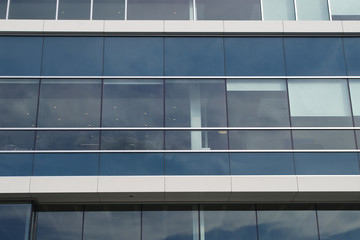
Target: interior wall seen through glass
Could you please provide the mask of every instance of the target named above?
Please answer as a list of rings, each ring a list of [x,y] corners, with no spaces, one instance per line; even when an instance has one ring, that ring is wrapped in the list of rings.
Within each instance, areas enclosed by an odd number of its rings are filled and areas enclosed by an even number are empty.
[[[59,0],[58,19],[67,20],[90,20],[90,9],[91,1],[89,0]]]
[[[92,15],[93,20],[124,20],[125,16],[125,0],[93,0],[93,17]]]
[[[300,20],[329,20],[329,16],[328,1],[326,0],[296,0],[297,10],[297,19]]]
[[[6,18],[7,6],[8,1],[6,0],[0,0],[0,19],[4,19]]]
[[[295,13],[294,0],[262,0],[263,16],[264,20],[295,20]]]
[[[356,0],[330,0],[331,9],[332,17],[333,20],[360,20],[360,1]]]
[[[56,0],[11,0],[10,2],[9,15],[9,19],[55,19],[56,7]]]

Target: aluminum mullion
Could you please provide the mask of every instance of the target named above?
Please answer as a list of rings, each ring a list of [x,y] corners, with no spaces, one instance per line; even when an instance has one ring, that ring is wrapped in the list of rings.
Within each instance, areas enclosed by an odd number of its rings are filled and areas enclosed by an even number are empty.
[[[193,20],[196,21],[197,21],[197,13],[196,0],[194,0],[192,1],[193,5]]]
[[[262,21],[264,21],[264,17],[263,4],[263,0],[260,0],[260,4],[261,16]]]
[[[91,0],[90,5],[91,3],[90,8],[90,20],[93,20],[93,0]]]
[[[143,127],[96,127],[92,128],[88,127],[80,128],[82,127],[43,127],[35,128],[37,127],[21,128],[11,127],[7,128],[3,126],[0,131],[113,131],[117,130],[126,131],[183,131],[203,131],[220,130],[218,131],[227,130],[255,130],[253,131],[260,130],[270,130],[268,131],[275,130],[360,130],[360,127],[147,127],[149,128]]]
[[[329,20],[332,21],[332,16],[331,5],[330,0],[327,0],[328,6]]]
[[[125,4],[124,15],[124,20],[127,20],[128,6],[128,0],[125,0]]]
[[[6,15],[5,19],[8,20],[9,15],[10,1],[11,0],[8,0],[7,3]]]
[[[59,0],[56,0],[56,7],[55,20],[58,20],[58,16],[59,6]]]
[[[298,21],[298,15],[297,4],[297,0],[293,0],[294,2],[295,17],[295,20]]]
[[[360,79],[360,76],[0,76],[0,79],[35,79],[33,78],[40,79],[141,79],[145,80],[156,79],[211,79],[305,79],[303,80],[310,79],[346,79],[344,78],[351,79]]]

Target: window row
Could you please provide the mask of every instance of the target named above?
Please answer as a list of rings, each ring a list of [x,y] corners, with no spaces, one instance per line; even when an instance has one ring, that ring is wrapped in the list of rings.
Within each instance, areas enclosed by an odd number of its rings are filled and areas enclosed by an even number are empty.
[[[33,240],[56,240],[60,239],[73,240],[91,240],[100,239],[115,240],[119,239],[136,240],[170,240],[174,239],[189,240],[243,239],[252,240],[276,240],[280,239],[307,240],[358,240],[360,235],[360,209],[359,204],[312,204],[248,204],[226,205],[222,204],[204,205],[92,205],[85,206],[73,205],[54,206],[50,205],[41,205],[36,207],[34,221],[30,218],[31,204],[0,204],[0,233],[8,239],[21,240],[29,240],[28,226],[32,226]]]
[[[7,76],[132,76],[283,76],[360,76],[360,37],[214,37],[75,37],[3,36],[0,39],[0,75]]]
[[[0,153],[0,176],[125,176],[166,175],[296,175],[359,175],[359,153],[353,152],[298,152],[294,153],[284,152],[248,152],[244,153],[38,153],[34,154],[24,153]]]
[[[91,19],[96,20],[192,20],[275,20],[329,20],[331,11],[331,20],[360,20],[360,3],[356,0],[301,0],[301,1],[289,0],[224,0],[220,2],[213,0],[172,0],[170,1],[158,0],[61,0],[0,0],[0,19],[48,19],[87,20]]]
[[[360,127],[360,79],[208,79],[56,79],[0,79],[0,128],[15,127],[140,127],[144,128],[153,127],[190,127],[194,128],[207,127],[303,127]]]

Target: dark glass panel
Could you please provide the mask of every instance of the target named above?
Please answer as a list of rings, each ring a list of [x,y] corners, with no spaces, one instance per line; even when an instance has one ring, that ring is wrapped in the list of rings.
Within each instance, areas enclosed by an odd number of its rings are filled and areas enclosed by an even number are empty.
[[[101,153],[100,156],[100,175],[164,175],[164,153]]]
[[[164,75],[164,41],[162,37],[105,37],[104,56],[104,75],[111,76],[115,76],[119,75],[126,76],[160,76]]]
[[[292,135],[293,133],[293,139],[294,149],[355,149],[354,131],[350,130],[293,130]]]
[[[91,1],[89,0],[59,0],[59,2],[58,19],[77,20],[89,20],[90,18],[90,7]]]
[[[104,80],[103,106],[102,121],[102,126],[107,127],[159,127],[163,126],[163,80],[133,80]]]
[[[192,0],[128,0],[128,14],[127,16],[128,20],[189,20],[193,18]]]
[[[36,149],[39,150],[99,150],[99,131],[38,131],[36,138]]]
[[[281,205],[272,207],[271,205],[263,206],[259,205],[257,213],[258,219],[258,224],[259,240],[274,240],[281,239],[304,240],[318,240],[318,235],[316,218],[316,214],[312,207],[308,208],[307,206],[301,207],[303,206],[290,205],[289,207],[285,205]]]
[[[251,79],[247,80],[235,80],[227,79],[227,86],[228,119],[230,127],[272,127],[289,126],[289,110],[287,97],[286,84],[285,80],[269,79],[256,80]]]
[[[234,240],[240,239],[253,240],[257,240],[256,222],[256,218],[254,209],[250,206],[246,207],[241,205],[240,206],[234,205],[219,205],[209,206],[205,205],[199,215],[204,217],[199,219],[203,220],[203,230],[204,232],[200,234],[204,236],[206,240],[217,240],[221,239]]]
[[[125,12],[125,0],[94,0],[93,3],[93,19],[96,20],[124,20]]]
[[[164,206],[160,206],[144,205],[142,215],[142,240],[191,240],[198,239],[198,219],[198,213],[196,207],[191,205],[183,206],[172,205]]]
[[[174,76],[224,76],[224,61],[223,38],[217,37],[165,37],[165,75]]]
[[[282,175],[295,174],[294,172],[293,153],[230,153],[230,169],[232,175]]]
[[[164,149],[164,142],[163,144],[164,139],[162,131],[103,131],[101,137],[101,149],[104,150],[160,150]]]
[[[251,75],[260,76],[281,76],[285,75],[285,66],[283,46],[283,40],[279,37],[227,37],[224,39],[225,43],[225,51],[226,75],[231,76],[253,76]]]
[[[196,0],[197,18],[199,20],[261,20],[261,9],[259,0],[223,0],[220,2],[217,0]]]
[[[59,209],[55,211],[50,208],[50,211],[37,212],[36,233],[36,240],[82,240],[83,211],[75,211],[73,209],[65,210]]]
[[[30,176],[32,175],[33,167],[33,154],[9,154],[4,153],[0,154],[0,176]]]
[[[36,118],[37,106],[39,81],[30,79],[26,80],[8,79],[0,80],[0,127],[36,127]]]
[[[229,175],[229,158],[227,153],[165,153],[165,174],[168,175]]]
[[[347,74],[351,76],[359,76],[360,74],[360,38],[358,37],[344,37],[343,39],[346,62],[347,70]]]
[[[31,217],[31,204],[0,204],[0,225],[1,239],[8,240],[20,240],[29,239],[29,232]]]
[[[42,42],[43,38],[41,37],[5,36],[0,36],[0,75],[8,76],[12,75],[17,76],[25,75],[30,76],[36,76],[40,75],[41,62],[42,48]]]
[[[86,211],[84,217],[84,225],[83,240],[97,240],[101,239],[112,240],[124,239],[129,240],[140,240],[141,228],[141,212],[139,211],[128,209],[121,209],[121,211],[117,211],[110,208],[97,211]]]
[[[338,37],[288,37],[284,38],[286,62],[287,75],[302,76],[306,75],[311,76],[345,76],[346,74],[344,55],[343,50],[342,39]]]
[[[42,75],[55,76],[65,76],[69,75],[78,76],[98,76],[102,75],[103,51],[103,37],[44,37],[44,49],[43,58]]]
[[[215,127],[226,126],[225,85],[223,80],[165,80],[165,111],[166,115],[165,120],[166,127]]]
[[[229,131],[229,143],[230,149],[237,150],[259,150],[264,149],[269,150],[274,149],[278,150],[283,149],[291,149],[291,144],[290,131],[282,130],[277,131],[277,130],[266,131],[256,130],[251,131]]]
[[[0,0],[0,19],[5,19],[6,17],[7,8],[7,4],[8,0]]]
[[[95,153],[64,153],[48,154],[43,153],[39,154],[35,154],[34,163],[34,176],[74,176],[87,175],[85,176],[94,175],[98,175],[99,161],[99,155]]]
[[[228,138],[227,131],[165,131],[165,149],[168,150],[228,150]]]
[[[9,12],[9,19],[55,19],[56,7],[56,0],[11,0],[11,2]]]
[[[69,80],[42,80],[41,84],[40,97],[38,123],[38,127],[98,127],[100,124],[100,108],[101,88],[101,84],[100,80],[77,80],[73,79]]]
[[[295,153],[294,155],[296,174],[319,175],[319,174],[332,175],[344,175],[348,174],[355,175],[360,174],[359,167],[359,163],[357,153],[346,153]]]
[[[15,151],[20,150],[30,150],[34,149],[34,139],[35,135],[34,131],[0,131],[0,150],[7,150],[7,151],[11,150]]]

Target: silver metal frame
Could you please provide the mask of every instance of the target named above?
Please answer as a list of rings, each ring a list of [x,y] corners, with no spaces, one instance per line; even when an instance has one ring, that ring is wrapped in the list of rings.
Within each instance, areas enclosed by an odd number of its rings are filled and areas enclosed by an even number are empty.
[[[0,80],[3,79],[139,79],[143,80],[158,79],[304,79],[302,80],[311,79],[360,79],[360,76],[0,76]]]
[[[59,4],[59,0],[56,0],[56,7],[55,20],[58,20]]]
[[[297,0],[293,0],[294,2],[294,6],[295,16],[295,20],[298,21],[298,15],[297,4]]]
[[[7,4],[6,15],[5,19],[8,20],[9,14],[10,4],[10,0],[7,0]]]
[[[330,0],[327,0],[328,7],[329,19],[331,22],[332,20],[332,16],[331,5]]]
[[[246,130],[273,131],[274,130],[360,130],[360,127],[26,127],[22,127],[18,128],[12,127],[1,127],[0,131],[223,131]]]

